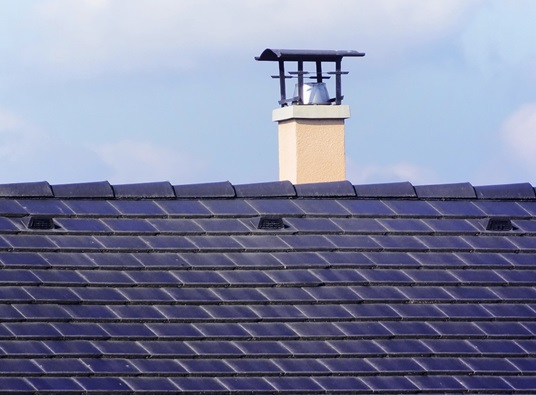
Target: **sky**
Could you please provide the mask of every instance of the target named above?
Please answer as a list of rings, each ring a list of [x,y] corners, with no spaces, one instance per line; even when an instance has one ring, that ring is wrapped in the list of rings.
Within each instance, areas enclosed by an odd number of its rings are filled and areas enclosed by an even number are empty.
[[[465,182],[480,185],[536,182],[536,0],[231,0],[0,0],[0,183],[42,181],[58,184],[108,180],[113,184],[164,181],[179,184],[228,181],[237,184],[278,180],[277,124],[271,121],[272,110],[278,107],[279,82],[269,77],[277,72],[277,63],[253,60],[266,48],[358,50],[367,54],[362,58],[344,58],[342,67],[350,73],[343,77],[344,104],[350,105],[352,117],[346,121],[347,179],[356,184],[409,181],[416,185]]]

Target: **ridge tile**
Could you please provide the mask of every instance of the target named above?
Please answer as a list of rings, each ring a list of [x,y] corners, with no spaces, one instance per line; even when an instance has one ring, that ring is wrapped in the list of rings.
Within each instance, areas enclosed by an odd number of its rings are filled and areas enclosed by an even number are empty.
[[[127,184],[117,185],[113,185],[112,187],[115,197],[121,199],[143,199],[166,198],[176,198],[175,193],[173,188],[169,182],[152,182],[150,183]]]
[[[416,198],[417,195],[412,184],[408,182],[399,182],[397,183],[374,184],[364,185],[354,185],[354,188],[358,197],[363,198]]]
[[[56,198],[112,198],[115,196],[111,185],[106,180],[101,182],[93,182],[69,184],[53,185],[51,186],[53,194]]]
[[[473,186],[469,183],[457,183],[455,184],[424,185],[414,187],[418,198],[455,199],[471,199],[477,197]]]
[[[496,185],[480,186],[474,187],[478,198],[481,199],[492,199],[515,200],[532,200],[536,199],[536,195],[534,189],[530,183],[519,183],[517,184]]]
[[[54,196],[51,188],[48,182],[32,182],[22,183],[4,184],[0,184],[0,197],[14,197],[23,198],[27,197],[36,198],[45,198]]]
[[[173,185],[173,188],[178,199],[201,198],[235,198],[235,190],[232,184],[228,181],[223,182],[218,182],[198,184],[180,185]]]
[[[348,181],[336,181],[334,182],[328,182],[308,184],[297,184],[294,186],[298,197],[303,198],[330,198],[353,197],[357,196],[355,190],[352,184]]]
[[[250,184],[235,185],[234,188],[236,193],[236,197],[241,198],[258,198],[277,197],[281,198],[286,197],[296,197],[296,192],[293,184],[288,181],[278,181],[276,182],[270,182]]]

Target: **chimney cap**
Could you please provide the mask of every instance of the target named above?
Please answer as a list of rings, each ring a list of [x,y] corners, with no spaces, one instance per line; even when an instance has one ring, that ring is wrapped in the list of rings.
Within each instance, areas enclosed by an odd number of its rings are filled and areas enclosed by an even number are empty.
[[[294,49],[274,49],[268,48],[263,51],[261,55],[254,58],[258,61],[336,61],[340,60],[344,57],[362,57],[366,55],[364,53],[353,50],[316,50]]]
[[[304,62],[314,62],[316,65],[316,72],[308,77],[316,80],[316,84],[322,84],[325,79],[329,79],[333,74],[335,77],[336,94],[334,98],[325,100],[318,104],[330,104],[334,102],[336,105],[340,105],[343,99],[341,83],[341,76],[349,72],[341,70],[342,57],[362,57],[366,54],[352,50],[316,50],[294,49],[272,49],[268,48],[263,51],[261,55],[254,58],[258,61],[277,61],[279,64],[279,74],[271,77],[278,78],[280,83],[280,98],[279,103],[283,108],[289,104],[315,104],[313,103],[304,103],[303,91],[304,85],[304,76],[311,73],[303,69]],[[286,79],[297,78],[297,96],[286,98]],[[289,72],[290,76],[285,74],[285,67],[284,62],[297,62],[297,71]],[[335,63],[335,71],[329,71],[326,76],[322,70],[322,62],[331,62]]]

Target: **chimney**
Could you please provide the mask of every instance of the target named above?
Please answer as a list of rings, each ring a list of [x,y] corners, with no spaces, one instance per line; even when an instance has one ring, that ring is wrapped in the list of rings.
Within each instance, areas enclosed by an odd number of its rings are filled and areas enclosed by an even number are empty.
[[[279,180],[288,180],[295,184],[346,180],[344,120],[350,117],[350,106],[340,104],[343,98],[341,83],[341,76],[348,73],[341,70],[342,57],[361,57],[366,54],[355,51],[331,51],[267,49],[255,60],[262,61],[277,61],[279,65],[279,74],[271,77],[280,79],[280,107],[273,111],[272,120],[278,122],[279,154]],[[288,99],[286,93],[286,79],[297,78],[293,96]],[[325,81],[329,79],[335,76],[335,97],[330,99]],[[297,70],[285,73],[285,63],[289,61],[297,63]],[[334,71],[322,72],[322,65],[327,62],[334,63]],[[315,66],[313,72],[304,71],[304,62],[312,62]],[[304,82],[305,77],[315,82]]]

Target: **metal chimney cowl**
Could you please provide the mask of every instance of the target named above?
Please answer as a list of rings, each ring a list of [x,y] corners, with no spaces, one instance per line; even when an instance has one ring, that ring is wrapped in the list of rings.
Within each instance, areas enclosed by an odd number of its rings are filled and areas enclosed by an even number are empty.
[[[322,82],[317,82],[315,83],[303,83],[301,94],[299,91],[299,86],[300,85],[296,84],[294,93],[294,97],[301,97],[304,105],[329,105],[331,104],[326,84]]]

